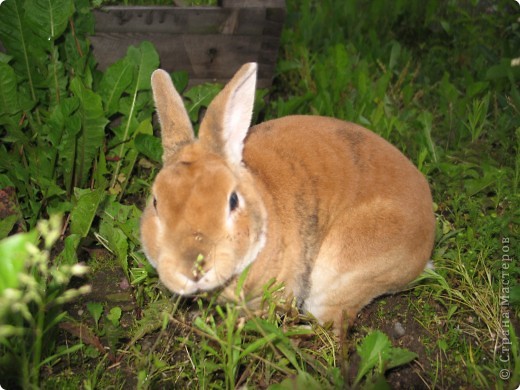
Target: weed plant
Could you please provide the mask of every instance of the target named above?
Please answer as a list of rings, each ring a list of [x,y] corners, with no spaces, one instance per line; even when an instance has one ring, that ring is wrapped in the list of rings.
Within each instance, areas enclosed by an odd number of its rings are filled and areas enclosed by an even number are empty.
[[[2,384],[9,388],[17,386],[24,388],[38,388],[40,381],[40,373],[43,367],[55,364],[63,355],[72,354],[83,346],[79,343],[66,348],[56,349],[56,325],[67,315],[63,308],[64,304],[90,291],[89,286],[67,289],[70,278],[85,275],[86,267],[80,264],[59,267],[50,263],[50,251],[60,234],[60,218],[55,216],[49,221],[40,221],[37,229],[30,233],[20,233],[0,242],[0,253],[2,270],[0,284],[0,349],[2,353],[0,359],[0,373]]]
[[[162,287],[139,247],[139,216],[151,182],[160,165],[161,144],[154,126],[149,77],[160,61],[149,42],[128,49],[127,55],[103,72],[98,71],[86,37],[93,32],[92,4],[86,0],[6,0],[0,7],[0,39],[6,51],[0,54],[0,199],[1,203],[0,242],[0,300],[10,299],[9,291],[16,290],[19,304],[0,305],[0,370],[18,366],[22,375],[16,385],[26,388],[239,388],[381,388],[393,384],[392,371],[420,377],[420,382],[410,382],[408,387],[447,388],[456,387],[514,389],[520,383],[518,258],[520,150],[520,25],[518,19],[520,9],[514,1],[449,1],[315,0],[287,1],[287,20],[273,89],[259,92],[254,118],[271,118],[300,113],[333,116],[361,124],[382,135],[409,156],[430,181],[437,218],[437,236],[433,259],[436,268],[422,275],[414,289],[402,294],[409,302],[396,317],[409,316],[422,330],[407,336],[417,339],[425,351],[403,349],[399,341],[377,329],[393,322],[384,308],[385,297],[370,324],[358,323],[340,343],[327,329],[300,315],[291,304],[278,299],[282,285],[265,285],[263,314],[249,312],[241,302],[221,306],[213,295],[191,299],[174,298]],[[120,269],[130,284],[136,307],[127,309],[120,303],[112,307],[87,297],[80,302],[82,315],[61,314],[70,274],[54,286],[55,272],[70,271],[79,260],[86,261],[96,275],[106,262]],[[222,87],[208,84],[187,90],[187,74],[179,71],[171,76],[185,100],[195,128],[202,111]],[[37,221],[57,214],[65,215],[63,228],[36,250]],[[4,253],[21,236],[46,267],[39,268]],[[26,287],[28,279],[21,275],[33,275],[40,299],[34,302]],[[27,306],[17,318],[5,309]],[[57,332],[68,340],[66,344],[57,342]],[[130,325],[125,325],[125,314],[130,314]]]

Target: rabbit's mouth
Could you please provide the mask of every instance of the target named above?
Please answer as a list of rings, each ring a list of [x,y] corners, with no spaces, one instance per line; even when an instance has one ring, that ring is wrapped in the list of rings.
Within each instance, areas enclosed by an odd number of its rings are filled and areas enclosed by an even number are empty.
[[[192,276],[187,276],[180,272],[171,271],[164,274],[159,269],[159,274],[163,283],[172,291],[180,295],[187,296],[194,295],[200,292],[210,291],[218,288],[225,284],[229,278],[225,278],[214,269],[216,268],[213,268],[199,275],[195,278]]]
[[[185,276],[184,274],[180,276],[184,278],[184,282],[179,292],[180,295],[191,295],[195,294],[199,292],[212,290],[220,285],[214,282],[214,277],[211,276],[215,274],[214,270],[209,271],[211,272],[206,273],[202,276],[195,280]]]

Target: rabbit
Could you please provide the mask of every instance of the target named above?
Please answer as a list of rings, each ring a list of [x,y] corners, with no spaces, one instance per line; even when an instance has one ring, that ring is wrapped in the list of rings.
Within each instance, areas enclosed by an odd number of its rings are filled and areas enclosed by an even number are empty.
[[[167,73],[159,69],[152,74],[152,90],[162,131],[163,165],[152,186],[150,199],[142,215],[140,228],[143,250],[165,286],[174,293],[188,295],[219,289],[225,299],[235,299],[238,276],[249,266],[242,289],[251,302],[258,301],[264,285],[273,278],[284,285],[283,295],[296,300],[298,309],[313,316],[321,323],[333,322],[335,329],[355,320],[359,310],[380,295],[400,291],[424,270],[430,257],[434,242],[435,221],[429,185],[421,173],[400,151],[378,135],[358,125],[329,117],[298,115],[270,120],[250,128],[254,103],[257,63],[244,64],[208,107],[196,139],[186,110]]]

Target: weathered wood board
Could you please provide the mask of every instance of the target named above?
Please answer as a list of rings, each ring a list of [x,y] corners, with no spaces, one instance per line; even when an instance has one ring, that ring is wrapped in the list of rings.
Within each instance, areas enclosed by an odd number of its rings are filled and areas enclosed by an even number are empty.
[[[270,87],[274,74],[281,33],[285,17],[285,0],[223,0],[219,7],[120,6],[108,7],[95,11],[96,33],[91,39],[95,56],[102,70],[125,55],[129,45],[136,45],[145,40],[153,42],[159,54],[162,68],[170,72],[183,70],[190,74],[190,86],[206,82],[226,82],[243,63],[254,61],[259,63],[258,80],[258,88]]]

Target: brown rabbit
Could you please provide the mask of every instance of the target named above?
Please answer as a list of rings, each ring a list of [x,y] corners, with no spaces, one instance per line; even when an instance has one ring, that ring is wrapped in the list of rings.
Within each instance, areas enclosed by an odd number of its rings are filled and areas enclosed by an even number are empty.
[[[196,140],[184,105],[166,72],[157,69],[152,76],[153,93],[162,128],[163,166],[152,187],[152,198],[143,213],[141,224],[142,245],[149,260],[157,269],[161,280],[172,292],[184,295],[221,288],[225,297],[233,299],[237,277],[251,264],[243,289],[252,298],[259,297],[264,284],[273,278],[284,283],[287,297],[295,297],[300,308],[312,314],[321,322],[333,321],[339,328],[344,315],[353,320],[361,308],[379,295],[400,290],[420,274],[426,266],[433,247],[435,223],[429,186],[420,172],[393,145],[361,126],[331,118],[315,116],[290,116],[265,122],[249,129],[253,108],[257,67],[254,62],[243,66],[209,106]]]

